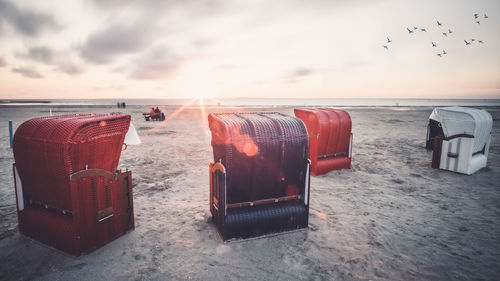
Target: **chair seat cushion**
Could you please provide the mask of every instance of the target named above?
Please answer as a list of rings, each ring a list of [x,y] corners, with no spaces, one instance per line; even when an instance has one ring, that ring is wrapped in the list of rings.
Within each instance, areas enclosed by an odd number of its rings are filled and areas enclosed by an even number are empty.
[[[308,209],[301,200],[296,201],[282,202],[256,206],[236,208],[227,210],[226,225],[224,236],[224,240],[232,238],[245,238],[257,236],[275,232],[279,232],[297,229],[307,227],[308,221]]]

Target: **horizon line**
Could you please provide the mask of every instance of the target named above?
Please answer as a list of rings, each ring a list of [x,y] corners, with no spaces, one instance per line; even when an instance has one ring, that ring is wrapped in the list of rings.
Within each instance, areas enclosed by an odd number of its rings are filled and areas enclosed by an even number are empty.
[[[359,98],[327,98],[323,97],[319,98],[302,98],[292,97],[288,98],[282,97],[227,97],[211,98],[187,97],[183,98],[179,97],[163,98],[154,98],[150,97],[146,98],[0,98],[0,101],[35,101],[40,102],[54,100],[184,100],[197,99],[212,100],[221,99],[226,100],[249,99],[255,99],[253,100],[261,99],[268,100],[272,99],[279,100],[302,100],[306,99],[319,100],[500,100],[500,96],[498,97],[468,98],[428,98],[430,97],[424,98]]]

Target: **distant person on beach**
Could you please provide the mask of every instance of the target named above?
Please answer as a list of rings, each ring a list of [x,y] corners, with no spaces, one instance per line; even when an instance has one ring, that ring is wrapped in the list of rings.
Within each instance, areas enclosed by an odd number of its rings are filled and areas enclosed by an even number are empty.
[[[158,105],[155,110],[155,113],[157,117],[158,115],[158,119],[161,121],[163,120],[162,115],[163,114],[159,108],[158,109]]]
[[[154,109],[156,115],[158,116],[160,121],[162,121],[166,118],[164,118],[164,114],[158,107],[158,105],[155,110]]]
[[[153,107],[150,111],[150,116],[154,116],[155,114],[155,110]]]

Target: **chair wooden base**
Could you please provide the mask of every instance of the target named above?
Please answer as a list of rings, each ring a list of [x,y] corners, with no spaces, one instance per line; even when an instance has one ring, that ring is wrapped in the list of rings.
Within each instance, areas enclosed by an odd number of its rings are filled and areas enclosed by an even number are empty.
[[[72,210],[63,210],[22,196],[22,184],[16,176],[16,168],[14,163],[14,179],[16,194],[18,220],[20,233],[33,239],[75,256],[87,253],[115,239],[134,227],[133,195],[132,188],[132,178],[131,171],[111,173],[107,171],[98,169],[92,169],[76,172],[70,176],[70,186],[72,197]]]
[[[307,165],[306,185],[302,194],[276,198],[272,198],[251,202],[227,203],[226,176],[226,171],[221,162],[217,163],[210,163],[209,167],[210,171],[210,210],[218,232],[223,240],[235,238],[250,238],[272,233],[283,232],[308,227],[309,208],[310,166],[309,162]]]

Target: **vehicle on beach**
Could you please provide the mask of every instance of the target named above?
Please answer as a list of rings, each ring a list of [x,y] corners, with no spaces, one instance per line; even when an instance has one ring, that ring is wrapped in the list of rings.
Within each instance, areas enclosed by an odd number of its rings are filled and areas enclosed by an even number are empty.
[[[158,114],[143,113],[143,115],[146,121],[161,121],[165,120],[165,116],[163,112],[162,112]]]

